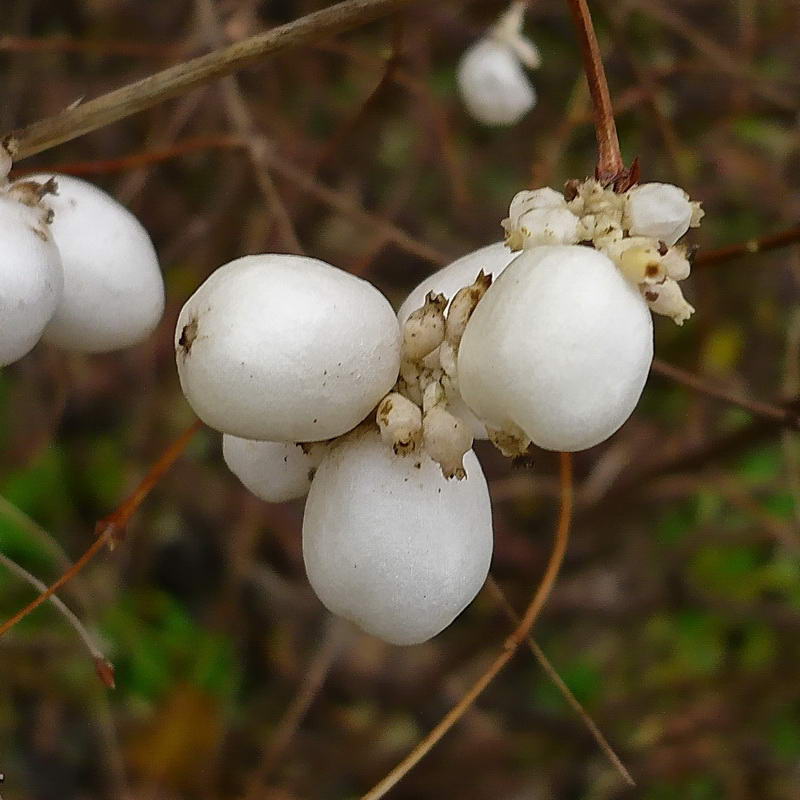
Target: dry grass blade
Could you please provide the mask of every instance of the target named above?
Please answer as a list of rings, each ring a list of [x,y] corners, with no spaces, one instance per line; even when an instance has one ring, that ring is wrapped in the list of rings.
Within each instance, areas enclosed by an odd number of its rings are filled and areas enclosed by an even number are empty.
[[[364,795],[360,800],[378,800],[386,795],[444,736],[463,716],[494,678],[514,656],[520,643],[527,638],[552,589],[562,564],[569,538],[573,505],[572,462],[570,453],[560,453],[560,476],[561,494],[560,509],[554,544],[544,575],[520,623],[505,643],[503,649],[454,707],[420,743],[394,768],[377,784]]]

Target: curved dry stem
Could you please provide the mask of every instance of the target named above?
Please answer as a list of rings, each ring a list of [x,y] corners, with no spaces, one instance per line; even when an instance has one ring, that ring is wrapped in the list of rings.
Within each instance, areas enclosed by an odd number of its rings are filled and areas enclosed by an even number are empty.
[[[537,642],[529,635],[526,639],[529,648],[539,664],[557,688],[566,702],[578,715],[600,748],[605,754],[613,766],[628,785],[635,786],[635,782],[629,772],[615,752],[600,729],[568,687]],[[511,605],[500,586],[490,573],[487,583],[490,590],[494,595],[499,605],[514,624],[518,624],[520,620],[519,616]]]
[[[217,78],[230,74],[264,56],[314,41],[375,20],[415,0],[346,0],[340,3],[305,16],[292,22],[174,66],[48,118],[41,120],[10,134],[16,145],[16,159],[27,157],[132,115]]]
[[[85,646],[93,660],[98,676],[108,688],[114,688],[114,673],[113,666],[103,653],[91,635],[74,612],[55,594],[51,594],[49,600],[73,628]],[[15,561],[0,551],[0,561],[8,570],[40,592],[47,592],[47,586]]]
[[[570,453],[560,453],[560,474],[561,496],[559,517],[554,544],[544,575],[522,619],[512,635],[505,641],[503,649],[454,707],[420,743],[394,768],[377,784],[364,795],[360,800],[379,800],[405,776],[443,737],[465,714],[484,690],[513,657],[520,643],[528,636],[552,589],[561,566],[568,542],[573,508],[572,461]]]
[[[60,577],[27,606],[0,625],[0,637],[51,597],[86,566],[106,544],[113,547],[123,534],[126,525],[133,514],[162,476],[175,462],[203,424],[198,419],[166,449],[133,492],[114,512],[98,522],[96,526],[97,538],[77,561]]]

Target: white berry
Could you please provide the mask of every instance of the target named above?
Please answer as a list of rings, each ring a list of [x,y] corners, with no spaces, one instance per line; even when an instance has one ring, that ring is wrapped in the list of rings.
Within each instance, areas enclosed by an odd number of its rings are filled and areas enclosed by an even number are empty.
[[[465,53],[458,67],[457,80],[462,99],[470,114],[479,122],[492,126],[506,126],[514,124],[536,105],[536,92],[513,49],[506,43],[487,37],[472,45]]]
[[[459,389],[466,404],[491,428],[511,434],[520,429],[538,446],[551,450],[574,451],[590,447],[606,439],[626,421],[640,397],[652,358],[652,320],[645,301],[607,257],[591,248],[580,246],[547,246],[524,251],[488,290],[468,323],[458,354]]]
[[[423,453],[404,457],[395,456],[374,430],[357,432],[332,447],[318,468],[307,500],[303,525],[303,551],[308,577],[315,592],[328,610],[353,622],[366,631],[391,643],[405,645],[423,642],[443,630],[470,603],[485,581],[492,553],[491,507],[486,482],[476,457],[471,451],[464,458],[467,477],[460,481],[444,479],[439,466]]]
[[[363,420],[395,383],[399,370],[401,338],[398,322],[386,298],[369,283],[321,261],[301,256],[269,254],[243,257],[219,268],[198,288],[180,312],[175,335],[177,365],[183,393],[198,416],[212,428],[241,437],[269,441],[317,441],[342,435]]]
[[[326,451],[326,445],[319,443],[300,445],[288,442],[253,441],[225,434],[222,443],[224,460],[229,468],[247,489],[262,500],[274,503],[283,502],[305,496],[309,489],[314,472]]]
[[[4,366],[17,360],[30,351],[38,341],[51,318],[62,295],[63,287],[63,274],[60,256],[41,211],[22,204],[11,196],[0,195],[0,366]]]
[[[625,199],[624,224],[632,236],[651,237],[672,246],[688,231],[693,219],[693,205],[685,191],[675,185],[659,183],[646,183],[634,187],[628,191]]]
[[[114,199],[94,185],[70,176],[42,174],[32,179],[40,181],[55,177],[58,194],[47,197],[47,203],[53,210],[52,233],[61,254],[64,271],[64,294],[43,337],[48,341],[65,349],[89,353],[107,352],[134,345],[144,340],[158,325],[164,310],[164,285],[156,253],[148,234],[136,217]]]

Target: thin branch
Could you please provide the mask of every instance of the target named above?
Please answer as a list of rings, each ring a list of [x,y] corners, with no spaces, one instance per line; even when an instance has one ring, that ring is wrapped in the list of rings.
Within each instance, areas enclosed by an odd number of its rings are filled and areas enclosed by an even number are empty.
[[[636,161],[630,172],[625,167],[621,153],[610,95],[597,39],[586,0],[567,0],[580,40],[586,77],[593,106],[595,128],[598,147],[598,160],[596,170],[596,178],[605,185],[613,184],[621,190],[627,189],[635,179]]]
[[[634,780],[597,725],[574,695],[551,663],[542,649],[532,637],[528,636],[526,640],[529,648],[539,664],[557,688],[564,699],[580,718],[598,745],[625,782],[632,787],[636,785]],[[519,616],[511,605],[502,589],[490,573],[487,583],[490,590],[504,612],[514,624],[519,624],[520,620]]]
[[[741,256],[756,254],[788,246],[800,242],[800,223],[781,232],[770,234],[757,238],[711,250],[699,252],[692,261],[693,267],[705,267],[725,262]]]
[[[299,685],[296,693],[277,725],[256,772],[250,780],[244,800],[258,800],[262,795],[264,785],[278,761],[283,755],[324,683],[333,664],[341,648],[348,628],[341,618],[330,617],[321,641]]]
[[[706,379],[656,358],[652,362],[651,371],[683,385],[699,393],[739,407],[758,417],[780,423],[784,426],[796,430],[800,430],[800,417],[796,410],[742,396],[715,385]]]
[[[384,235],[387,240],[406,252],[432,264],[443,266],[453,259],[435,247],[417,239],[393,223],[366,210],[353,199],[317,181],[313,175],[268,151],[266,157],[274,172],[294,184],[326,205],[368,227],[372,232]],[[178,157],[208,148],[231,149],[243,149],[247,145],[240,137],[224,135],[214,135],[187,138],[170,147],[138,153],[107,160],[74,162],[30,169],[18,168],[11,173],[14,178],[41,172],[51,172],[78,175],[102,174],[117,171],[122,171]]]
[[[270,216],[274,217],[283,243],[295,253],[302,254],[303,250],[288,211],[270,174],[266,154],[268,144],[260,133],[245,100],[238,81],[234,74],[222,78],[221,87],[226,111],[236,131],[244,141],[247,153],[253,169],[253,176],[267,203],[267,223],[264,227],[269,230]],[[204,34],[210,46],[219,47],[224,43],[224,35],[212,0],[196,0],[195,5],[197,16]]]
[[[16,158],[25,158],[149,108],[165,100],[238,70],[264,56],[312,42],[375,20],[416,0],[346,0],[335,5],[302,17],[294,21],[191,60],[181,63],[51,117],[41,120],[11,134],[17,146]]]
[[[570,453],[560,453],[560,473],[561,495],[560,510],[554,545],[543,577],[520,623],[504,644],[503,649],[454,707],[408,755],[377,784],[363,796],[360,800],[379,800],[399,782],[444,736],[463,716],[493,679],[506,665],[517,651],[519,644],[527,638],[553,586],[561,566],[568,541],[573,509],[572,463]]]
[[[86,647],[94,663],[98,676],[107,688],[115,688],[113,666],[103,653],[90,634],[75,613],[65,605],[63,601],[54,594],[50,594],[49,600],[73,628]],[[47,586],[41,581],[4,553],[0,552],[0,561],[7,569],[32,586],[39,592],[47,592]]]
[[[106,544],[113,548],[123,535],[128,521],[163,475],[177,460],[202,424],[197,420],[166,449],[133,492],[114,512],[98,522],[95,529],[97,536],[95,540],[77,561],[60,577],[27,606],[18,612],[4,623],[0,624],[0,637],[46,601],[83,569]]]

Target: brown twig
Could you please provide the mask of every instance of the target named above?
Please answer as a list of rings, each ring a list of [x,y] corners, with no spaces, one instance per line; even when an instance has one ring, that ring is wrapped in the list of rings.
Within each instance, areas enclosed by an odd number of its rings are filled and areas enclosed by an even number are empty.
[[[77,561],[59,578],[27,606],[18,612],[4,623],[0,624],[0,637],[46,601],[83,569],[105,545],[114,546],[124,534],[125,527],[142,502],[168,469],[173,465],[202,425],[198,419],[165,450],[130,496],[112,513],[98,522],[95,529],[97,536],[95,540]]]
[[[271,221],[276,221],[279,234],[285,246],[295,253],[300,255],[304,252],[287,209],[270,173],[267,157],[268,142],[259,132],[235,75],[229,75],[221,79],[221,89],[227,114],[235,130],[244,141],[247,154],[253,169],[253,177],[267,204],[265,230],[269,230]],[[224,43],[224,35],[214,6],[211,0],[196,0],[195,7],[198,19],[210,46],[219,47]]]
[[[627,784],[631,786],[636,785],[634,780],[597,725],[568,687],[533,637],[527,636],[526,641],[531,652],[567,703],[580,718],[600,748]],[[491,573],[486,583],[504,612],[514,624],[520,624],[520,618],[511,605],[502,589]]]
[[[695,256],[692,263],[693,267],[705,267],[729,261],[738,257],[765,252],[794,244],[800,242],[800,223],[783,231],[725,246],[713,250],[701,251]]]
[[[51,117],[41,120],[11,134],[17,145],[16,158],[24,158],[139,112],[210,81],[229,74],[267,55],[309,43],[377,19],[415,0],[346,0],[340,3],[304,16],[294,21],[191,60],[179,64],[108,93]]]
[[[630,169],[626,168],[622,159],[610,95],[597,39],[588,6],[586,0],[567,0],[580,40],[586,77],[593,106],[595,128],[598,147],[598,160],[596,170],[596,178],[604,185],[614,185],[615,190],[624,191],[636,182],[638,175],[638,166],[636,160]]]
[[[755,400],[729,391],[715,385],[706,379],[656,358],[654,358],[651,368],[652,372],[666,377],[699,393],[739,407],[758,417],[777,422],[791,429],[800,430],[800,417],[796,410],[766,402]]]
[[[291,741],[324,683],[331,668],[339,652],[348,629],[345,622],[339,618],[330,617],[326,625],[326,630],[300,683],[296,693],[277,725],[257,770],[250,780],[244,800],[257,800],[262,796],[264,784]]]
[[[505,642],[502,650],[460,700],[415,748],[375,786],[362,796],[361,800],[379,800],[401,780],[443,737],[463,716],[493,679],[506,665],[518,650],[519,644],[527,638],[554,584],[562,563],[569,537],[573,505],[572,462],[570,453],[560,453],[560,473],[561,497],[559,518],[553,548],[543,577],[520,623],[512,634]]]
[[[49,600],[75,631],[87,649],[93,661],[97,675],[107,688],[115,688],[113,664],[108,660],[76,614],[55,594],[51,594]],[[47,586],[41,581],[8,556],[0,552],[0,562],[9,570],[40,592],[47,592]]]

